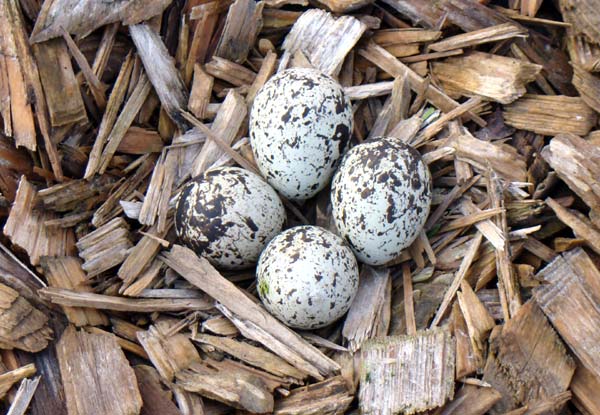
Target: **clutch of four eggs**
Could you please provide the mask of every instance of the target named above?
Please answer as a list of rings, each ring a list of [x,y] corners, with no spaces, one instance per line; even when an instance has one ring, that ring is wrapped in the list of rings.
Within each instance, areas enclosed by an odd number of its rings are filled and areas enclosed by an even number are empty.
[[[303,317],[298,313],[282,316],[273,308],[286,302],[320,302],[319,307],[328,307],[331,315],[339,317],[347,311],[358,285],[358,269],[355,257],[367,264],[380,265],[391,261],[418,236],[428,215],[431,198],[431,179],[427,168],[417,151],[397,140],[382,138],[356,145],[348,151],[352,129],[352,107],[335,80],[313,69],[290,69],[273,76],[256,95],[250,115],[250,141],[259,170],[268,183],[253,173],[234,167],[222,167],[207,172],[186,184],[179,198],[175,220],[176,232],[179,240],[221,269],[241,269],[251,267],[259,260],[257,271],[259,295],[268,309],[291,326],[309,328],[325,325],[318,312]],[[331,197],[334,221],[340,237],[322,228],[307,226],[292,228],[280,233],[284,222],[285,210],[275,190],[288,199],[303,200],[313,197],[328,184],[333,175]],[[303,298],[290,298],[303,292],[295,286],[304,279]]]

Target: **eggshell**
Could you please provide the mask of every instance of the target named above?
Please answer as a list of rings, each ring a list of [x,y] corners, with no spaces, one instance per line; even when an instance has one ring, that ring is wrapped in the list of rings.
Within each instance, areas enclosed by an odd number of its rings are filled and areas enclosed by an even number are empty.
[[[178,201],[175,219],[175,229],[179,240],[218,267],[225,269],[243,269],[255,264],[264,246],[281,230],[285,217],[285,210],[276,192],[263,180],[255,174],[243,169],[234,167],[224,167],[208,171],[194,180],[186,184]]]
[[[317,226],[299,226],[287,230],[276,236],[267,246],[260,257],[257,269],[257,285],[260,298],[268,311],[290,327],[304,329],[313,329],[323,327],[337,320],[347,312],[358,289],[358,268],[356,259],[344,240],[331,232]]]
[[[303,200],[313,196],[326,186],[339,162],[340,158],[347,149],[352,130],[352,109],[349,101],[344,96],[341,86],[330,77],[314,69],[296,68],[283,71],[271,78],[261,89],[254,100],[250,116],[250,134],[251,144],[258,167],[269,183],[285,197],[295,200]]]
[[[347,241],[359,260],[369,265],[382,265],[396,258],[401,250],[409,246],[416,238],[423,228],[430,210],[432,191],[431,178],[428,168],[417,151],[405,144],[393,139],[378,138],[373,141],[358,145],[348,151],[333,179],[331,197],[334,222],[339,232]]]

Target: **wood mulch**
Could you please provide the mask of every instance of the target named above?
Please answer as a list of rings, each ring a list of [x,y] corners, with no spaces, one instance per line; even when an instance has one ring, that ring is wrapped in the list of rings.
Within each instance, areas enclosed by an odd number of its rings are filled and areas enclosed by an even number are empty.
[[[53,415],[208,415],[234,413],[317,414],[600,414],[600,73],[600,0],[436,0],[127,0],[0,0],[0,393],[0,409],[12,414]],[[248,138],[248,113],[258,90],[275,73],[289,67],[315,67],[339,80],[354,108],[353,144],[382,135],[394,136],[420,150],[434,179],[433,208],[421,236],[388,267],[361,266],[359,292],[347,316],[331,326],[310,332],[292,331],[266,312],[257,300],[253,270],[223,274],[175,241],[172,208],[183,184],[212,167],[233,164],[256,171]],[[308,223],[332,229],[328,190],[303,204],[287,203],[287,227]]]

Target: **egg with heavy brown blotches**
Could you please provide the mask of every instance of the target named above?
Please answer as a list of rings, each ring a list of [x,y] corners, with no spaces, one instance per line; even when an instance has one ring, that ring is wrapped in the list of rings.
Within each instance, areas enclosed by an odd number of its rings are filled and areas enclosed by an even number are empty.
[[[285,218],[285,210],[276,192],[261,178],[255,174],[237,167],[223,167],[208,171],[185,185],[178,200],[175,218],[175,229],[179,240],[198,254],[205,257],[214,265],[222,269],[232,270],[247,268],[255,264],[264,247],[282,228]]]
[[[417,237],[422,230],[429,214],[432,195],[431,175],[428,168],[417,151],[406,144],[392,138],[378,138],[373,141],[362,143],[349,150],[343,159],[332,181],[331,199],[334,222],[341,236],[345,238],[360,261],[370,265],[383,265],[397,258],[403,249],[408,247]]]
[[[352,108],[341,87],[335,80],[315,69],[296,68],[283,71],[272,77],[260,90],[253,102],[249,126],[251,146],[259,169],[268,182],[284,196],[293,200],[303,200],[313,197],[328,184],[343,154],[348,148],[352,130]]]
[[[302,329],[316,329],[333,323],[347,312],[358,290],[358,266],[354,255],[343,239],[329,231],[316,226],[298,226],[280,233],[269,243],[261,255],[257,267],[257,289],[261,300],[270,313],[290,327]]]

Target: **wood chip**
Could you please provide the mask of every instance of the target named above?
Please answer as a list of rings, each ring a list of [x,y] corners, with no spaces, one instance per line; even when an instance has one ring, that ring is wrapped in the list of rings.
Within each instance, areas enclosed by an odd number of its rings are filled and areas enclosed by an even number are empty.
[[[440,81],[443,88],[450,96],[455,98],[462,95],[471,96],[476,95],[505,104],[509,104],[526,93],[525,85],[534,80],[542,68],[542,66],[506,57],[478,52],[473,52],[457,57],[453,57],[440,61],[433,62],[432,70],[434,75]]]
[[[491,385],[502,394],[502,398],[494,407],[494,412],[503,412],[547,398],[567,390],[575,369],[574,361],[567,355],[566,349],[554,331],[535,301],[529,301],[507,322],[500,329],[491,340],[491,347],[484,373],[483,380]],[[514,382],[513,373],[519,373],[519,382]]]
[[[344,413],[348,408],[353,400],[353,396],[350,393],[344,378],[340,376],[335,376],[324,381],[292,390],[289,395],[275,402],[274,414],[279,415],[308,414],[315,413],[329,415]]]
[[[521,129],[544,135],[557,135],[563,133],[570,133],[582,136],[586,135],[596,123],[596,114],[585,103],[580,97],[571,97],[559,95],[549,96],[527,94],[520,99],[505,107],[503,114],[506,124]]]
[[[577,248],[559,256],[539,272],[535,277],[545,282],[533,290],[535,298],[553,326],[586,368],[592,372],[596,377],[600,377],[600,362],[598,354],[594,352],[597,342],[598,333],[596,329],[600,316],[597,300],[600,296],[600,288],[597,281],[600,276],[600,272],[582,248]]]
[[[158,33],[146,24],[137,24],[129,26],[129,32],[144,66],[147,75],[159,98],[163,108],[174,122],[183,130],[187,129],[184,120],[179,116],[179,111],[185,108],[188,101],[188,97],[187,90],[175,66],[175,62],[168,52]]]
[[[52,287],[61,288],[82,292],[92,293],[92,288],[87,285],[86,276],[82,268],[80,259],[73,257],[55,257],[57,258],[43,257],[41,263],[42,268],[50,286]],[[88,326],[109,325],[108,318],[102,313],[96,310],[90,308],[64,307],[63,310],[69,321],[77,327]]]
[[[169,393],[163,389],[158,373],[153,367],[144,365],[136,365],[134,369],[139,389],[143,403],[140,415],[180,415],[181,413],[173,402]]]
[[[20,180],[14,204],[3,230],[4,234],[9,237],[13,244],[22,248],[28,253],[30,261],[33,265],[39,265],[41,256],[63,256],[72,254],[74,239],[72,232],[68,229],[56,228],[48,228],[43,224],[48,220],[56,218],[53,213],[34,209],[37,192],[24,176]]]
[[[517,37],[526,37],[527,33],[525,29],[516,25],[508,23],[498,25],[489,27],[450,37],[438,42],[428,45],[428,49],[439,52],[470,47],[481,44]]]
[[[72,327],[68,327],[57,344],[57,354],[60,365],[60,370],[65,389],[65,398],[69,414],[128,415],[139,413],[142,406],[142,401],[134,372],[117,343],[115,336],[110,334],[92,334],[81,331],[77,331]]]
[[[388,330],[389,320],[386,325],[384,317],[390,311],[384,309],[390,307],[391,285],[391,277],[389,271],[376,269],[363,264],[359,280],[359,287],[356,295],[349,310],[341,333],[348,342],[350,351],[354,352],[361,348],[364,341],[371,338],[386,335]]]
[[[29,364],[1,374],[0,375],[0,399],[4,397],[9,390],[18,382],[22,380],[35,374],[36,372],[36,368],[34,364]]]
[[[409,414],[435,408],[443,404],[454,395],[454,343],[447,331],[440,329],[418,332],[413,336],[396,336],[369,340],[363,345],[361,356],[359,407],[362,414],[395,414],[401,412]]]
[[[246,59],[250,50],[256,41],[256,38],[262,27],[262,19],[263,3],[257,3],[252,0],[237,0],[230,6],[223,31],[221,35],[216,49],[214,55],[224,58],[237,63],[243,63]]]
[[[311,9],[302,14],[290,31],[283,44],[284,54],[281,58],[283,62],[287,61],[297,50],[301,50],[306,56],[314,67],[329,75],[338,75],[345,57],[366,30],[366,25],[352,16],[344,16],[336,19],[331,14],[319,9]]]
[[[111,23],[121,21],[126,25],[138,23],[161,13],[170,3],[166,0],[137,0],[121,4],[105,3],[99,3],[89,0],[82,1],[76,0],[54,0],[49,2],[45,2],[31,34],[31,41],[35,43],[44,41],[51,38],[60,36],[63,29],[82,38],[98,28]]]

